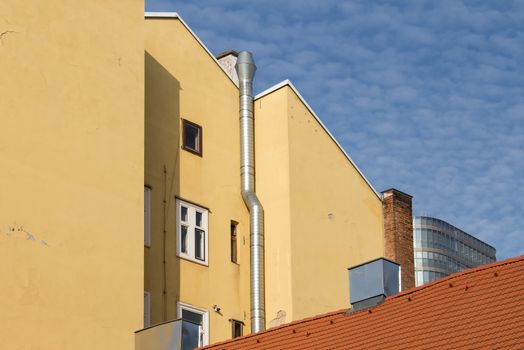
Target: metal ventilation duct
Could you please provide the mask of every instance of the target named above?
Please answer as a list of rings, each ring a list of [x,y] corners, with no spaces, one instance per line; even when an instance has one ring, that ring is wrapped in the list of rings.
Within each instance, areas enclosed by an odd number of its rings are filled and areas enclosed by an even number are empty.
[[[239,80],[240,112],[241,167],[241,190],[243,199],[250,212],[250,291],[251,313],[251,332],[258,332],[265,329],[265,292],[264,269],[264,215],[263,208],[255,192],[254,132],[254,121],[252,83],[256,68],[251,52],[243,51],[238,54],[238,58],[235,67]]]

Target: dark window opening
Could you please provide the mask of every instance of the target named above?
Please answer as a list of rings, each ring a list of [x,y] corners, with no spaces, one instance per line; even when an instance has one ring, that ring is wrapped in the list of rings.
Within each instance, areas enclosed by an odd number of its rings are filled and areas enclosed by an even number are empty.
[[[237,227],[238,223],[233,221],[231,221],[230,228],[230,236],[231,256],[231,262],[236,263],[238,262],[237,241]]]
[[[231,318],[232,330],[232,338],[234,338],[241,337],[243,334],[243,330],[244,322],[232,319]]]
[[[195,154],[202,156],[202,127],[196,124],[186,120],[183,120],[183,149]]]
[[[181,228],[181,252],[184,253],[188,253],[187,246],[187,226],[182,225]]]

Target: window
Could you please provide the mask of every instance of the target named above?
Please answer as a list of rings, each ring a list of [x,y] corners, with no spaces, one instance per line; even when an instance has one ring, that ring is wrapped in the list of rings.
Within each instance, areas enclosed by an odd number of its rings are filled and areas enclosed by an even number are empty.
[[[188,321],[201,326],[200,331],[198,335],[198,346],[206,346],[209,342],[209,318],[208,311],[205,309],[181,302],[177,302],[177,309],[178,317],[185,321]]]
[[[231,221],[230,228],[230,237],[231,257],[231,262],[236,263],[238,262],[237,249],[237,227],[238,223],[234,221]]]
[[[234,338],[241,337],[243,334],[243,329],[244,323],[241,321],[230,319],[230,321],[232,325],[232,338]]]
[[[151,243],[151,235],[150,231],[151,217],[151,211],[150,202],[151,192],[151,188],[144,186],[144,244],[146,247],[150,247]]]
[[[182,200],[177,198],[176,204],[177,216],[177,256],[205,265],[208,265],[208,210],[191,203]]]
[[[146,291],[144,291],[144,321],[143,327],[146,328],[150,326],[150,306],[151,302],[150,297],[150,293]]]
[[[183,124],[183,149],[200,156],[202,156],[202,127],[196,124],[186,120],[182,120]]]

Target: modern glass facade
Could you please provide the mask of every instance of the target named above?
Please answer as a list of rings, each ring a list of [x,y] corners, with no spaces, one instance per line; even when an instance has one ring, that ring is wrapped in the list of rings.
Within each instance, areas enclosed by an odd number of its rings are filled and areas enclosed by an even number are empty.
[[[416,285],[418,286],[466,269],[496,261],[496,249],[480,240],[446,222],[435,218],[422,216],[418,216],[413,218],[413,227],[414,233],[413,237],[415,260],[415,273]]]

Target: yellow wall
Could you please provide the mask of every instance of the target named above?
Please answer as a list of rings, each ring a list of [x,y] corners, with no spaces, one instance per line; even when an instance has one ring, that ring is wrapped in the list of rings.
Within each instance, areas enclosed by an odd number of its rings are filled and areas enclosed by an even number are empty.
[[[383,254],[382,229],[382,204],[378,197],[290,87],[287,85],[258,99],[255,104],[257,155],[257,185],[266,213],[266,262],[267,294],[266,317],[269,322],[280,309],[286,312],[286,322],[342,308],[349,307],[349,289],[347,268]]]
[[[246,322],[245,334],[249,333],[249,215],[240,195],[240,147],[238,117],[238,89],[192,35],[178,18],[147,18],[146,23],[145,65],[146,95],[146,136],[145,183],[152,187],[152,242],[150,248],[145,247],[145,289],[151,293],[152,303],[152,324],[179,317],[176,313],[176,302],[181,301],[209,310],[210,319],[210,343],[231,338],[231,324],[228,319],[235,319]],[[209,208],[209,267],[176,257],[175,195]],[[203,127],[203,156],[200,157],[181,149],[181,118],[197,123]],[[239,265],[230,262],[230,220],[239,221]],[[166,298],[161,297],[164,286],[164,270],[162,259],[164,248],[166,252]],[[212,308],[216,303],[221,309],[221,314],[215,313]],[[166,223],[166,245],[163,244],[164,219]],[[163,205],[164,195],[166,199],[165,209]],[[164,180],[164,166],[167,174]]]
[[[293,311],[292,292],[292,273],[291,226],[290,189],[289,134],[287,117],[288,97],[286,89],[280,89],[255,102],[255,110],[256,191],[264,208],[265,220],[265,259],[266,301],[266,324],[277,315],[278,310],[285,310],[288,322]]]
[[[230,317],[246,322],[245,334],[249,333],[249,216],[240,195],[239,156],[238,90],[181,21],[175,18],[148,18],[146,22],[146,184],[152,187],[152,246],[146,249],[145,289],[152,293],[152,324],[176,318],[176,302],[181,301],[207,309],[210,316],[210,343],[231,338]],[[256,191],[265,209],[266,253],[266,320],[268,324],[281,309],[286,312],[285,322],[349,306],[347,267],[383,255],[382,230],[382,207],[380,199],[288,85],[255,101]],[[175,195],[211,209],[209,224],[209,267],[204,266],[176,257]],[[203,158],[181,149],[181,117],[203,126]],[[238,220],[241,245],[239,266],[229,262],[229,220]],[[222,316],[212,311],[214,303],[222,307]],[[162,260],[165,248],[167,259],[165,271]],[[162,245],[165,221],[166,245]],[[165,277],[167,295],[162,298]]]
[[[0,336],[3,347],[14,349],[132,349],[135,330],[142,328],[143,290],[151,292],[151,324],[177,318],[176,304],[179,300],[209,310],[210,342],[231,338],[230,318],[246,322],[244,333],[249,333],[249,215],[240,195],[240,160],[237,88],[179,19],[143,19],[143,1],[101,0],[71,3],[55,0],[27,4],[16,0],[0,1],[0,76],[0,111],[3,135],[0,139],[0,181],[3,199],[0,203],[0,274],[2,278]],[[347,267],[383,254],[381,202],[289,87],[284,87],[256,101],[257,190],[266,212],[266,318],[268,322],[282,309],[287,313],[286,321],[348,306]],[[176,257],[175,195],[209,208],[209,267]],[[203,126],[203,158],[181,149],[181,117]],[[151,186],[151,247],[143,247],[143,184]],[[230,220],[238,222],[238,265],[230,261]],[[212,311],[215,304],[221,308],[221,314]]]
[[[0,255],[0,273],[2,286],[0,290],[0,341],[4,349],[133,349],[134,331],[142,326],[143,216],[142,188],[143,184],[143,1],[102,0],[66,2],[57,0],[35,1],[2,0],[0,4],[0,33],[6,32],[0,40],[0,114],[2,121],[2,136],[0,140]]]

